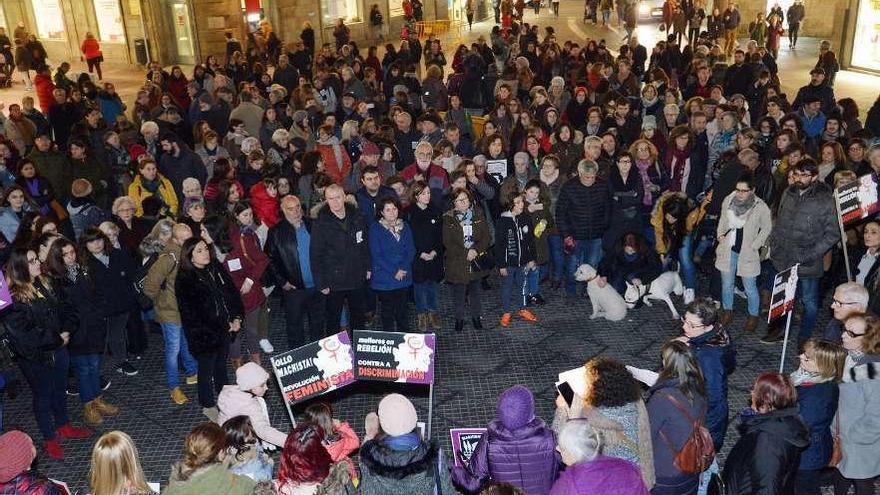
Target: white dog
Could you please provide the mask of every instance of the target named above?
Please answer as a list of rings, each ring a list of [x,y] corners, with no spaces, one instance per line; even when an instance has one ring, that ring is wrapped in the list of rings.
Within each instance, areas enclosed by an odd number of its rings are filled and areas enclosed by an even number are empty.
[[[670,298],[671,293],[680,296],[684,293],[683,283],[677,271],[668,271],[663,273],[650,283],[646,285],[636,285],[626,282],[627,286],[624,297],[626,304],[629,309],[633,309],[636,305],[640,298],[646,306],[652,306],[650,299],[660,300],[666,302],[671,312],[674,319],[681,318]]]
[[[598,275],[595,268],[587,264],[582,264],[577,269],[575,273],[575,278],[577,281],[586,282],[588,294],[592,304],[593,312],[590,318],[593,319],[602,317],[610,321],[620,321],[626,317],[627,307],[624,300],[610,284],[600,287],[597,281]]]

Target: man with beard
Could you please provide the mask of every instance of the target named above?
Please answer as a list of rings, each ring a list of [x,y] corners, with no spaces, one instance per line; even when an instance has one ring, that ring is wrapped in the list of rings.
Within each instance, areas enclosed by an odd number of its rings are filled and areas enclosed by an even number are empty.
[[[443,194],[449,187],[449,181],[446,171],[440,166],[433,163],[433,147],[428,141],[420,141],[415,149],[415,162],[404,168],[401,172],[401,176],[409,183],[417,181],[423,181],[427,182],[432,193],[432,202],[439,206],[443,198]]]
[[[818,315],[820,296],[820,280],[823,274],[823,259],[826,252],[840,240],[840,235],[834,198],[830,187],[818,178],[818,164],[811,158],[807,157],[799,161],[793,168],[794,183],[784,191],[779,203],[776,221],[768,241],[771,261],[776,272],[783,271],[799,263],[798,274],[798,292],[804,308],[798,339],[799,345],[811,337]],[[767,344],[772,344],[783,340],[783,328],[776,324],[760,342]],[[770,273],[771,279],[776,274]]]

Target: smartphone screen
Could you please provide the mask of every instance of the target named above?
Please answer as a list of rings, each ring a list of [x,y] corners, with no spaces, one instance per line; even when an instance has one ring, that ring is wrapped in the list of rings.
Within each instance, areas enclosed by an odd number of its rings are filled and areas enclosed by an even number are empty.
[[[572,404],[574,399],[574,392],[568,382],[563,382],[556,386],[558,391],[563,398],[566,402],[570,408]]]

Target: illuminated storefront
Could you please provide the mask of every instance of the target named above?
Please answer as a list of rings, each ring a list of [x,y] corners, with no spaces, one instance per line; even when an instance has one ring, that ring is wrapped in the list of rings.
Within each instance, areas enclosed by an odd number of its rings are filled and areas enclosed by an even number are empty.
[[[860,0],[855,19],[855,33],[853,39],[852,54],[850,63],[852,67],[873,71],[880,71],[880,0]]]

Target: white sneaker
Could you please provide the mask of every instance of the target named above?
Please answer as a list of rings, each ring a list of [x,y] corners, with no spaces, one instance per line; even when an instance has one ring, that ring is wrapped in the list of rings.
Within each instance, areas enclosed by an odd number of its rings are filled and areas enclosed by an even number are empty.
[[[259,346],[260,346],[264,353],[270,353],[274,352],[274,348],[268,339],[261,339],[259,342]]]
[[[694,290],[689,288],[684,290],[683,296],[684,304],[686,305],[692,303],[695,298]]]

